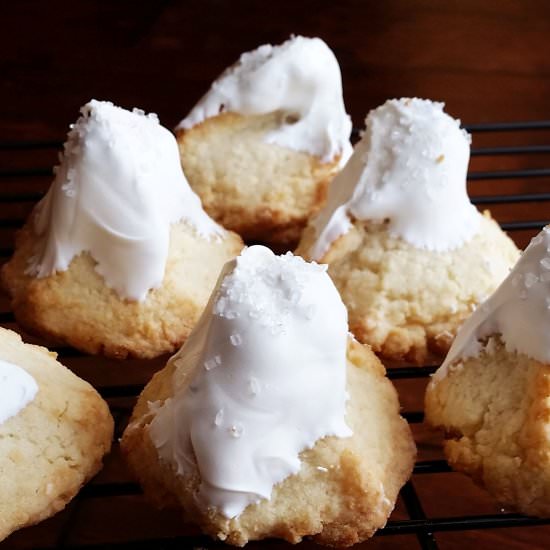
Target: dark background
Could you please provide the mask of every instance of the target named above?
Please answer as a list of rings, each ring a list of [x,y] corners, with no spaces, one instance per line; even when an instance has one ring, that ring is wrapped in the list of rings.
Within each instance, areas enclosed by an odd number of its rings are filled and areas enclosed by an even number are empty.
[[[446,101],[450,113],[468,123],[472,122],[550,118],[550,2],[542,0],[480,0],[278,1],[210,0],[141,2],[135,1],[2,1],[0,5],[0,138],[59,139],[77,116],[79,107],[91,98],[107,99],[128,108],[135,106],[158,113],[163,124],[172,128],[209,86],[210,81],[243,52],[266,42],[279,43],[293,33],[322,37],[336,53],[342,68],[346,105],[356,125],[361,125],[367,111],[390,97],[417,96]]]

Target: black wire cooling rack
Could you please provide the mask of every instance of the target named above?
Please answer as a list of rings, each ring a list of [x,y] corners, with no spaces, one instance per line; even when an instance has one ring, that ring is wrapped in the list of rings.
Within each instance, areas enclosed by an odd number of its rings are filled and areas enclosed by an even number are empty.
[[[108,503],[115,499],[141,498],[141,488],[128,477],[118,456],[118,440],[127,422],[135,399],[152,373],[163,364],[161,360],[151,363],[132,361],[120,363],[86,356],[70,348],[57,348],[61,361],[92,383],[109,403],[115,422],[114,458],[97,478],[85,487],[64,512],[42,524],[19,532],[0,544],[0,550],[107,549],[161,550],[220,547],[221,543],[211,541],[194,530],[187,532],[171,528],[166,532],[144,533],[139,527],[139,519],[127,521],[117,529],[118,517],[112,517],[114,525],[105,530],[105,515],[87,517],[88,503],[93,502],[96,509],[108,509]],[[550,165],[550,120],[533,122],[478,124],[465,126],[474,136],[472,155],[473,170],[468,173],[469,190],[475,204],[481,207],[490,206],[496,218],[521,247],[549,221],[550,179]],[[550,519],[532,518],[496,509],[491,513],[479,512],[473,504],[469,515],[435,515],[425,513],[425,504],[416,486],[419,477],[435,474],[441,478],[440,491],[443,496],[446,491],[446,482],[441,474],[452,472],[443,458],[424,460],[421,456],[414,468],[413,478],[403,487],[398,504],[401,508],[376,535],[388,541],[386,548],[408,548],[410,543],[392,544],[401,535],[408,535],[416,546],[428,550],[448,547],[437,538],[440,533],[525,528],[544,524],[543,547],[550,547]],[[60,142],[0,141],[0,260],[5,261],[12,252],[14,231],[20,227],[36,201],[42,197],[51,180],[51,167],[61,146]],[[414,391],[422,393],[429,376],[438,366],[430,365],[421,367],[388,366],[388,375],[397,386],[403,404],[406,389],[398,387],[400,383],[417,383]],[[422,395],[417,395],[416,404],[409,410],[405,404],[403,415],[413,427],[423,424]],[[0,324],[18,330],[5,296],[0,302]],[[269,541],[250,545],[255,547],[284,548],[287,544]],[[150,515],[154,524],[161,518],[151,508],[143,517]],[[133,500],[122,513],[130,517],[134,515]],[[85,523],[87,532],[79,537],[77,531]],[[478,141],[491,144],[497,142],[498,146],[477,146]],[[376,541],[366,541],[365,547],[374,546]],[[495,547],[506,548],[506,543],[497,542]]]

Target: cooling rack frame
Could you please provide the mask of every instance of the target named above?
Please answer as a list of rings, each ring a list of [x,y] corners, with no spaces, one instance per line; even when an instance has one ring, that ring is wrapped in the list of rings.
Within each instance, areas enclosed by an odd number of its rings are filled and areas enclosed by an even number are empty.
[[[376,536],[388,537],[407,534],[415,535],[421,548],[425,550],[435,550],[440,547],[435,536],[437,532],[479,530],[512,527],[527,527],[539,525],[550,525],[550,519],[528,517],[513,513],[487,514],[446,517],[430,517],[425,513],[423,504],[412,480],[402,488],[400,495],[410,519],[390,520],[385,527],[377,532]],[[220,545],[203,536],[155,538],[139,541],[115,542],[87,545],[72,545],[68,542],[71,525],[70,514],[54,546],[44,546],[33,550],[51,550],[55,549],[76,550],[169,550],[185,547],[211,547]],[[27,191],[17,191],[17,181],[22,178],[43,178],[51,176],[51,168],[14,168],[3,169],[0,165],[0,207],[22,203],[35,203],[43,196],[43,192]],[[128,414],[128,407],[122,407],[111,402],[119,398],[135,398],[143,388],[143,384],[123,384],[114,386],[97,387],[100,394],[110,402],[111,411],[115,419],[115,444],[122,433]],[[87,484],[75,499],[77,505],[72,509],[74,514],[79,502],[89,499],[100,499],[141,494],[141,490],[138,484],[125,481]],[[471,134],[550,130],[550,120],[539,121],[473,124],[464,126]],[[538,178],[550,177],[550,168],[527,168],[519,169],[469,172],[468,181]],[[487,204],[514,204],[550,201],[550,192],[517,192],[519,193],[478,195],[471,201],[482,207]],[[550,154],[550,144],[472,148],[471,157]],[[63,143],[56,141],[0,141],[0,154],[18,153],[29,154],[41,150],[61,149]],[[393,380],[408,380],[428,377],[436,370],[436,364],[420,367],[388,367],[388,377]],[[445,460],[423,460],[415,463],[414,474],[435,474],[451,472]],[[548,219],[512,221],[501,223],[502,228],[509,231],[541,229],[550,219],[550,209]],[[403,415],[411,424],[422,423],[424,414],[422,410],[405,411]],[[24,219],[14,218],[6,219],[0,218],[0,228],[15,229],[22,225]],[[71,348],[62,347],[56,349],[62,362],[64,358],[83,355]],[[0,311],[0,325],[13,324],[15,320],[11,311]],[[0,257],[2,264],[12,251],[12,247],[0,247]],[[9,549],[4,543],[0,543],[0,550]]]

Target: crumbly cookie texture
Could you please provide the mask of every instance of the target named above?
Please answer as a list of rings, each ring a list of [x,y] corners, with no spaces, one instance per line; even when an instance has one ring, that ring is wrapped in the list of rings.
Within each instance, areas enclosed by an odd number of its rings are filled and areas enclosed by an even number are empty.
[[[290,249],[296,245],[309,217],[320,209],[326,199],[328,184],[339,168],[340,156],[327,163],[314,156],[264,142],[266,134],[280,126],[282,114],[277,112],[264,115],[248,116],[227,112],[208,119],[188,130],[179,130],[177,134],[183,170],[193,190],[198,194],[207,213],[226,228],[236,231],[247,241],[259,241]]]
[[[37,523],[63,509],[79,490],[101,467],[103,457],[110,449],[113,432],[113,423],[107,405],[90,385],[77,377],[57,361],[55,354],[42,347],[24,344],[15,332],[0,328],[0,358],[24,369],[35,379],[39,388],[35,399],[21,411],[0,425],[0,541],[19,528]]]
[[[499,337],[495,336],[488,340],[479,356],[454,362],[445,378],[429,384],[426,395],[426,417],[429,423],[445,430],[446,436],[444,447],[448,461],[454,469],[467,473],[479,484],[483,486],[503,505],[530,515],[550,516],[550,366],[539,362],[521,354],[508,352]]]
[[[355,220],[351,229],[335,241],[320,263],[329,263],[329,272],[348,309],[350,329],[359,341],[370,344],[373,350],[385,359],[409,361],[421,365],[430,354],[443,355],[448,351],[458,328],[476,306],[495,290],[518,259],[519,253],[513,242],[491,218],[489,213],[485,211],[478,233],[464,245],[448,252],[435,252],[416,248],[399,238],[391,237],[384,224],[367,223]],[[306,258],[315,238],[313,226],[308,226],[296,252]]]
[[[327,437],[317,441],[314,447],[301,453],[301,470],[275,486],[271,498],[250,505],[236,518],[228,519],[214,509],[205,512],[197,506],[195,498],[200,482],[198,471],[184,477],[176,474],[174,466],[159,461],[158,453],[151,441],[148,431],[155,409],[150,403],[161,404],[172,395],[174,370],[171,365],[156,374],[140,397],[122,441],[122,449],[131,468],[143,486],[146,494],[159,506],[181,506],[187,519],[196,523],[209,535],[239,547],[251,541],[275,536],[297,544],[304,536],[312,536],[316,542],[333,546],[349,546],[367,538],[384,525],[393,508],[400,488],[411,475],[416,451],[410,430],[405,420],[399,416],[399,404],[395,390],[385,375],[384,367],[368,348],[351,339],[348,345],[348,386],[349,397],[346,422],[354,432],[350,438]],[[178,371],[178,384],[188,384],[192,373]]]
[[[239,253],[243,245],[239,236],[228,231],[223,239],[206,239],[199,236],[191,226],[183,222],[172,225],[169,250],[164,279],[160,287],[151,290],[143,302],[121,299],[114,290],[107,287],[103,278],[95,270],[95,262],[87,252],[74,258],[67,270],[44,278],[37,278],[26,274],[29,259],[33,254],[35,235],[29,223],[17,235],[14,257],[2,268],[2,282],[11,297],[12,308],[18,322],[26,329],[57,342],[66,343],[85,352],[119,358],[133,357],[150,358],[176,350],[184,342],[203,310],[223,265]]]

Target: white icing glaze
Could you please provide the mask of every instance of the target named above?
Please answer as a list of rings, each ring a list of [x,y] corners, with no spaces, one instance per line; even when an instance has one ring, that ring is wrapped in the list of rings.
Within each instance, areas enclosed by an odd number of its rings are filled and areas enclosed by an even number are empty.
[[[72,259],[83,251],[88,251],[97,263],[96,270],[123,299],[143,300],[149,290],[162,284],[169,246],[170,224],[183,220],[191,224],[199,234],[208,237],[222,234],[222,228],[215,224],[202,209],[200,200],[189,187],[181,168],[177,144],[173,135],[159,124],[157,116],[137,110],[130,112],[107,102],[92,100],[80,110],[82,115],[70,130],[54,181],[47,194],[37,207],[34,227],[39,239],[36,253],[29,263],[28,273],[38,277],[44,277],[67,269]]]
[[[547,226],[540,234],[534,237],[511,272],[494,293],[478,307],[460,328],[444,362],[432,378],[436,381],[445,377],[451,364],[460,359],[477,356],[483,347],[483,341],[494,334],[500,334],[507,350],[524,354],[536,360],[550,364],[550,226]]]
[[[316,155],[326,162],[341,154],[347,159],[351,151],[350,141],[351,121],[345,110],[343,100],[340,68],[332,51],[321,39],[296,36],[277,46],[266,44],[253,51],[242,54],[238,62],[225,70],[187,116],[179,123],[178,128],[188,129],[223,111],[235,112],[245,115],[256,115],[279,111],[283,113],[281,127],[266,136],[267,142]]]
[[[469,200],[466,189],[466,176],[469,157],[469,135],[459,127],[460,122],[443,112],[443,104],[414,98],[410,99],[391,100],[369,113],[366,119],[366,129],[347,164],[331,183],[327,203],[313,221],[317,237],[310,252],[312,259],[320,259],[328,250],[332,242],[351,228],[351,217],[362,220],[383,221],[388,219],[388,229],[394,235],[402,238],[416,247],[436,251],[444,251],[458,247],[475,235],[479,226],[480,214]]]
[[[38,391],[38,386],[34,378],[23,369],[7,361],[0,360],[0,425],[10,418],[16,415],[28,405],[35,397]]]
[[[175,388],[173,396],[160,407],[153,405],[150,410],[154,416],[149,432],[161,458],[174,464],[182,476],[198,468],[202,482],[197,497],[200,506],[217,508],[228,518],[237,516],[250,504],[270,496],[274,485],[300,469],[299,453],[324,436],[350,437],[351,433],[345,422],[346,379],[347,312],[324,266],[310,264],[293,255],[276,256],[266,247],[254,246],[247,249],[235,260],[226,264],[210,302],[199,323],[184,346],[171,360],[177,368],[191,373],[191,383]]]

